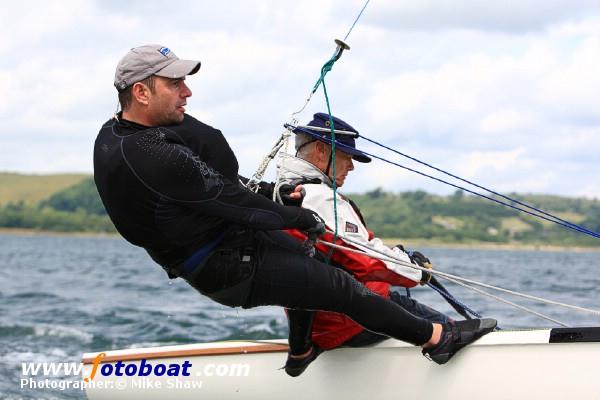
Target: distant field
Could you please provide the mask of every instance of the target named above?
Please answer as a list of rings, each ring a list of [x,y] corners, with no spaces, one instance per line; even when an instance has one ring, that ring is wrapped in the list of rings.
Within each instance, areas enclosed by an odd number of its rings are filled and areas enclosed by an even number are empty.
[[[78,183],[89,176],[88,174],[64,174],[42,175],[28,175],[13,173],[4,173],[0,172],[0,207],[10,202],[14,202],[23,201],[27,204],[33,205],[55,193],[68,187]]]

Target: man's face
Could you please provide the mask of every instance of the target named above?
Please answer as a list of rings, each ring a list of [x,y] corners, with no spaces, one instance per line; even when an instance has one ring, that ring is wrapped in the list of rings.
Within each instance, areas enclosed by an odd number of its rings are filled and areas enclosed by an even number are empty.
[[[192,95],[191,91],[185,83],[184,79],[173,79],[155,76],[155,88],[154,93],[149,93],[148,106],[148,117],[153,120],[152,126],[177,124],[183,121],[184,117],[185,107],[187,103],[186,99]]]
[[[336,185],[339,187],[343,186],[348,173],[354,169],[353,161],[352,156],[346,153],[340,151],[336,149],[335,155],[336,167]],[[329,177],[332,178],[333,168],[329,172]]]
[[[336,185],[339,187],[343,186],[348,173],[354,169],[352,156],[337,149],[336,150]],[[322,142],[316,141],[313,150],[316,153],[313,153],[312,163],[323,172],[325,173],[331,154],[331,149],[329,145]],[[333,181],[333,167],[330,167],[328,173],[329,178]]]

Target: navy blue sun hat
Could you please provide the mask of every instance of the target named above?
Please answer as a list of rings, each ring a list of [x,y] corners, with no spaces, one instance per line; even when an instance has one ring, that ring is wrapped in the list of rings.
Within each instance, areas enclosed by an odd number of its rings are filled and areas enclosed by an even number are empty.
[[[331,129],[329,117],[328,113],[317,113],[313,115],[313,120],[309,122],[307,126],[298,126],[293,130],[294,134],[303,133],[309,136],[296,136],[295,147],[296,151],[303,146],[318,140],[331,145]],[[356,148],[355,138],[359,137],[358,131],[350,125],[339,118],[332,116],[335,132],[336,145],[341,144],[338,149],[343,152],[351,155],[354,160],[363,163],[367,163],[371,162],[371,158],[367,156],[361,151]]]

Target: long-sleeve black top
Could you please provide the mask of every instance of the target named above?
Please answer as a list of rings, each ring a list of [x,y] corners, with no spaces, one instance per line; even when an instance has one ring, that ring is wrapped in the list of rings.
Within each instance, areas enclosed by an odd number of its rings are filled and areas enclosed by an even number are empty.
[[[271,230],[289,228],[306,229],[316,224],[311,213],[298,207],[283,206],[248,190],[239,183],[237,159],[221,132],[186,114],[182,123],[163,127],[149,127],[116,118],[107,121],[102,127],[95,142],[94,155],[94,179],[105,208],[120,234],[132,244],[145,248],[154,260],[168,270],[184,261],[199,248],[217,237],[232,223],[260,230]]]

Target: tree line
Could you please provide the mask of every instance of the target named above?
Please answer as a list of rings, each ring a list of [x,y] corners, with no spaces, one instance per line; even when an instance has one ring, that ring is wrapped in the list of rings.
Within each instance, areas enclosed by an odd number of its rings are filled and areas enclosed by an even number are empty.
[[[600,246],[600,240],[578,233],[507,207],[459,191],[447,196],[436,195],[421,191],[390,193],[379,188],[365,193],[349,195],[360,207],[369,228],[383,238],[427,239],[440,242],[455,243],[487,242],[492,243],[531,243],[565,245]],[[101,232],[112,233],[116,231],[105,210],[96,189],[92,178],[88,178],[75,185],[55,193],[46,199],[34,205],[18,202],[9,203],[0,208],[0,228],[25,228],[50,231],[73,232]],[[544,195],[525,195],[512,193],[511,197],[557,215],[561,218],[585,226],[588,230],[600,232],[600,200]]]

